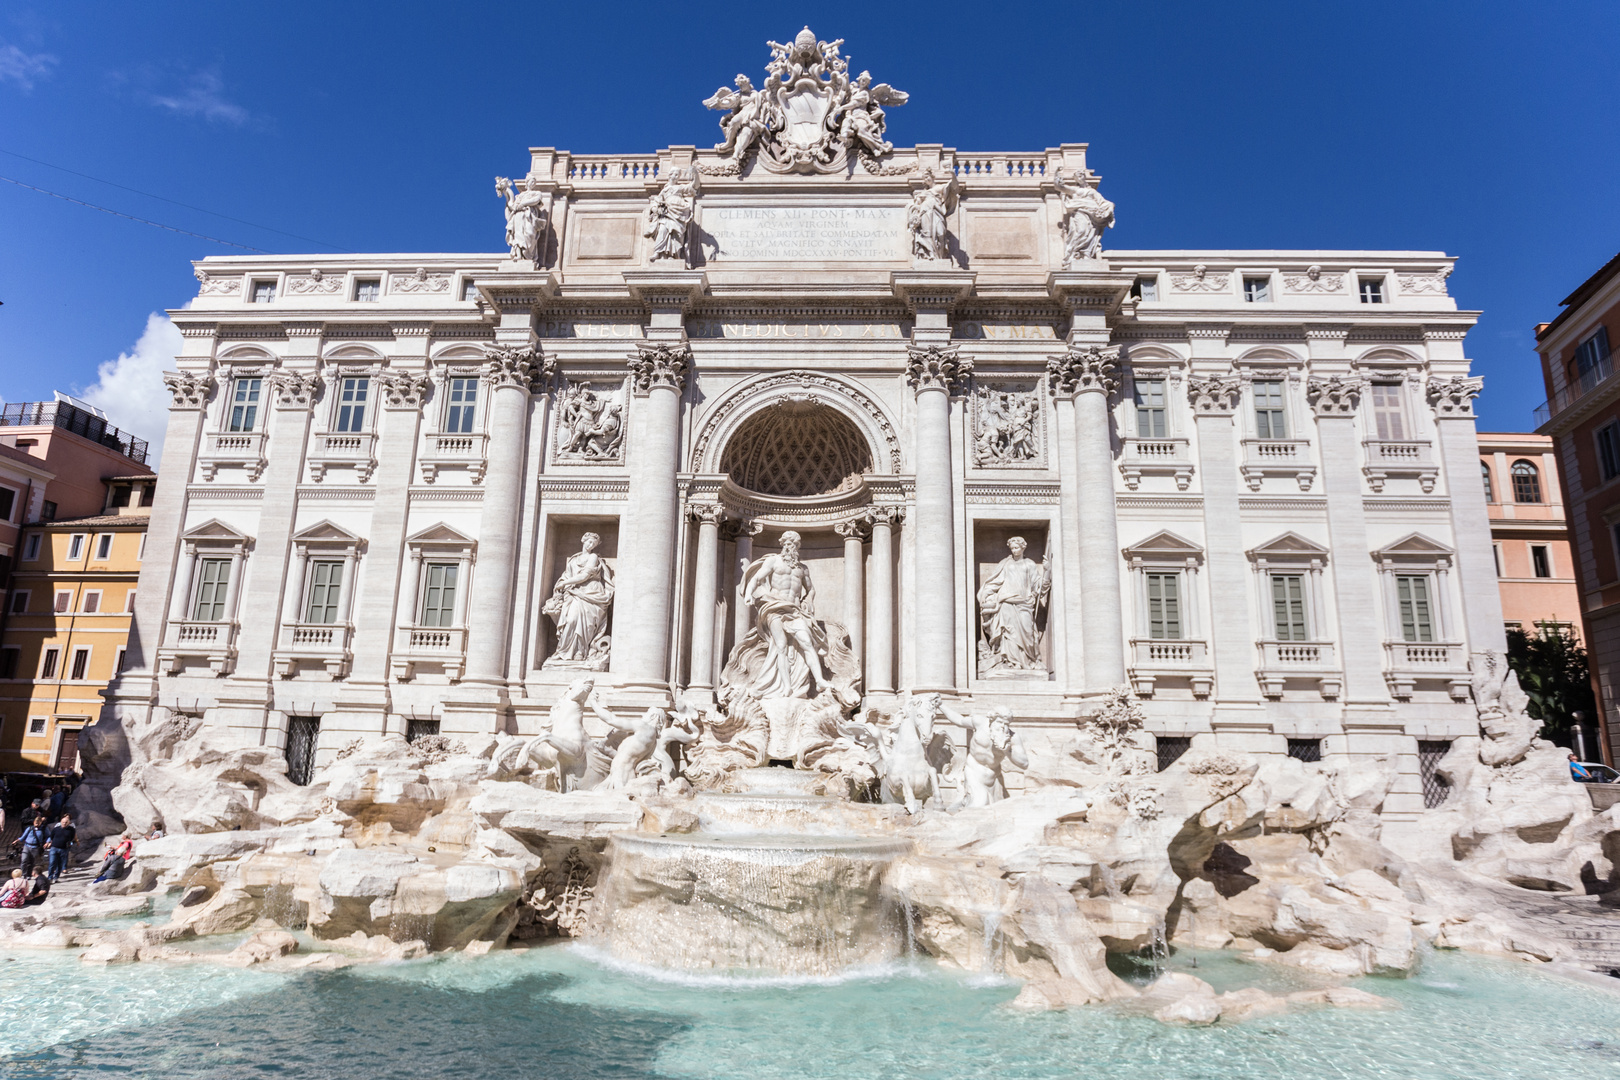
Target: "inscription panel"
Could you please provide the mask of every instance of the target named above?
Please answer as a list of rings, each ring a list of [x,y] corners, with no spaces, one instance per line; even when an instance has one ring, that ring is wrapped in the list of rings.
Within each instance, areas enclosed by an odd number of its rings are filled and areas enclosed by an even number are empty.
[[[837,319],[821,320],[781,319],[758,321],[712,317],[699,317],[687,320],[689,337],[704,339],[751,339],[768,338],[791,339],[897,339],[910,337],[910,325],[897,322]]]
[[[717,262],[851,261],[855,260],[906,261],[908,245],[905,208],[899,207],[706,207],[701,225],[713,240],[710,258]]]

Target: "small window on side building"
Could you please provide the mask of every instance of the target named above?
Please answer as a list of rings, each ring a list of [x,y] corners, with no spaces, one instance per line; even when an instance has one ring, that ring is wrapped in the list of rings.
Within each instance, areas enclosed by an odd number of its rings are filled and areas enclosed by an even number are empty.
[[[106,561],[110,558],[114,535],[110,533],[100,534],[97,540],[95,561]]]
[[[1244,298],[1247,303],[1267,303],[1271,301],[1270,277],[1258,277],[1244,277],[1243,282]]]
[[[1542,502],[1542,496],[1538,470],[1534,464],[1525,460],[1519,460],[1514,463],[1511,469],[1515,502],[1533,504]]]
[[[1604,482],[1620,476],[1620,421],[1612,421],[1596,432],[1596,439],[1601,477]]]
[[[276,296],[276,282],[272,280],[255,280],[252,284],[251,295],[251,303],[270,303],[274,301]]]
[[[1321,739],[1287,738],[1287,756],[1296,760],[1313,763],[1321,761]]]
[[[1549,549],[1544,545],[1531,545],[1530,551],[1534,577],[1547,578],[1551,577]]]
[[[38,560],[41,543],[41,534],[33,533],[28,536],[24,546],[22,561],[34,561]]]
[[[1359,279],[1359,294],[1360,302],[1364,304],[1381,304],[1385,302],[1384,295],[1384,279],[1380,277]]]
[[[1481,471],[1485,496],[1487,503],[1495,503],[1495,499],[1493,491],[1492,475],[1489,463],[1481,460]]]
[[[376,302],[380,300],[381,290],[381,280],[376,278],[364,278],[356,280],[354,298],[358,302]]]
[[[0,487],[0,521],[11,522],[17,499],[17,493],[15,489]]]
[[[1152,276],[1144,276],[1135,278],[1131,291],[1131,295],[1139,300],[1151,302],[1158,301],[1157,278]]]

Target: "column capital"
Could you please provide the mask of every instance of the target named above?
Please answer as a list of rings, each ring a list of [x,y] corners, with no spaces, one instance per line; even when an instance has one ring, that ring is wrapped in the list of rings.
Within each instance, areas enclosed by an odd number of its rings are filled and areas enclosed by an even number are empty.
[[[944,389],[949,395],[962,394],[973,371],[973,358],[960,355],[958,346],[911,346],[908,351],[907,376],[916,392],[933,389]]]
[[[901,523],[905,516],[905,508],[897,505],[880,505],[869,508],[864,516],[867,522],[874,528],[879,527],[891,528]]]
[[[493,390],[511,387],[531,392],[537,382],[549,377],[554,371],[556,361],[543,355],[537,346],[503,346],[484,346],[486,362],[483,378]]]
[[[1070,347],[1064,354],[1049,356],[1047,364],[1048,387],[1054,395],[1063,396],[1094,392],[1107,395],[1119,390],[1118,346]]]
[[[1365,380],[1360,378],[1344,378],[1336,376],[1327,379],[1311,378],[1307,380],[1306,396],[1318,417],[1352,417],[1356,413],[1361,395],[1365,387]]]
[[[750,518],[743,518],[736,516],[734,512],[726,515],[722,523],[725,537],[730,540],[749,538],[759,535],[764,529],[764,523]]]
[[[717,527],[727,520],[727,514],[725,508],[716,503],[693,503],[686,506],[686,514],[688,518],[701,525],[708,525]]]
[[[291,410],[311,408],[320,386],[320,379],[314,374],[308,374],[282,369],[270,373],[267,380],[274,395],[276,408]]]
[[[834,531],[845,540],[864,540],[868,534],[871,523],[865,514],[834,524]]]
[[[377,380],[383,392],[385,407],[392,410],[420,409],[431,386],[431,380],[426,373],[384,370],[378,374]]]
[[[1426,394],[1428,402],[1434,410],[1437,419],[1472,419],[1474,415],[1473,408],[1474,400],[1482,390],[1484,380],[1479,377],[1469,378],[1455,377],[1449,380],[1434,378],[1428,380]]]
[[[212,375],[207,373],[197,374],[185,372],[165,372],[161,377],[173,396],[172,410],[199,410],[205,407],[216,382]]]
[[[1218,416],[1229,417],[1236,411],[1242,390],[1242,380],[1234,376],[1189,377],[1188,384],[1189,399],[1195,416]]]
[[[691,348],[686,342],[672,343],[649,343],[638,344],[637,351],[629,357],[628,363],[637,395],[644,395],[656,388],[670,388],[679,393],[683,390],[685,380],[691,361]]]

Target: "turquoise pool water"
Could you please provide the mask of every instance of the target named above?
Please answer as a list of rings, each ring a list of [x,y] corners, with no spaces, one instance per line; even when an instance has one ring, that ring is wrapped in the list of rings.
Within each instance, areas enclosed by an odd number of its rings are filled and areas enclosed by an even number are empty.
[[[1620,997],[1510,963],[1437,952],[1411,980],[1362,979],[1358,985],[1401,1002],[1395,1011],[1320,1010],[1198,1030],[1170,1027],[1108,1007],[1037,1015],[1006,1009],[1016,985],[948,974],[926,963],[906,964],[829,983],[666,980],[601,964],[587,950],[553,947],[476,958],[453,957],[301,975],[142,964],[89,969],[70,954],[0,953],[0,1074],[6,1077],[325,1078],[737,1078],[1037,1078],[1106,1077],[1121,1080],[1385,1080],[1620,1079]],[[1220,988],[1257,984],[1280,990],[1308,984],[1269,967],[1204,954],[1198,972]]]

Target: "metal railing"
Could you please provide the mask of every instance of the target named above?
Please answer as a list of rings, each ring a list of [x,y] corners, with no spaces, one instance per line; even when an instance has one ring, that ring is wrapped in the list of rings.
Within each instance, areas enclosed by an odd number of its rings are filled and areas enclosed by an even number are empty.
[[[1581,372],[1577,380],[1539,406],[1534,411],[1535,426],[1539,427],[1547,423],[1553,417],[1608,381],[1614,373],[1612,356],[1606,354],[1585,371]]]
[[[120,452],[130,459],[143,464],[147,462],[149,443],[122,431],[102,418],[64,402],[7,403],[0,411],[0,426],[54,426]]]

